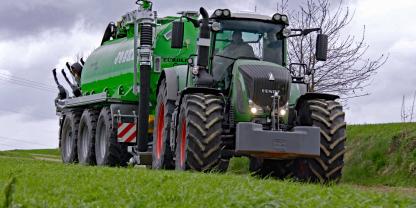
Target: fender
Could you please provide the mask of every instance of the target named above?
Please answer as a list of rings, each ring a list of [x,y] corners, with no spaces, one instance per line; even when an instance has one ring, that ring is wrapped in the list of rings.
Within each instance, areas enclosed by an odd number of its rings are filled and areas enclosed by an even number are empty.
[[[304,94],[299,97],[296,103],[296,105],[295,109],[298,109],[303,102],[309,100],[316,99],[333,100],[335,100],[341,98],[337,95],[322,93],[313,93],[309,92]]]
[[[163,70],[160,77],[157,85],[157,89],[156,93],[158,93],[162,80],[166,80],[166,85],[168,93],[167,94],[167,99],[170,100],[175,101],[179,98],[178,91],[179,91],[178,86],[178,75],[175,70]]]

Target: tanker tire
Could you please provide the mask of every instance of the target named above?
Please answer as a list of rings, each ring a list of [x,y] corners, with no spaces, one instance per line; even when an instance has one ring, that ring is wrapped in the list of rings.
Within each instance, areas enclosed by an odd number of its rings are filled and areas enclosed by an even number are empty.
[[[126,166],[129,159],[132,156],[128,153],[126,144],[119,143],[117,140],[117,132],[116,123],[113,119],[109,107],[104,107],[101,111],[98,118],[97,125],[95,140],[95,151],[96,161],[97,165],[102,166]]]
[[[175,167],[173,157],[173,153],[170,146],[170,131],[172,116],[175,106],[174,101],[167,100],[167,93],[168,93],[165,80],[163,80],[159,88],[159,93],[158,93],[156,110],[155,115],[157,116],[155,120],[154,126],[153,137],[152,160],[152,169],[174,169]]]
[[[80,114],[76,112],[70,112],[65,115],[65,116],[60,132],[61,132],[60,137],[60,144],[61,142],[60,148],[61,156],[63,163],[67,164],[74,163],[78,162],[77,153],[77,143],[78,131],[80,119]]]
[[[196,171],[204,171],[202,172],[214,171],[223,172],[227,170],[229,160],[221,158],[221,153],[225,146],[222,141],[221,136],[222,132],[223,104],[221,97],[208,94],[199,94],[190,94],[185,96],[180,107],[180,112],[178,121],[176,142],[176,160],[175,162],[177,170],[186,170],[190,169]]]
[[[297,159],[294,160],[293,173],[295,177],[303,181],[318,182],[324,183],[333,182],[337,182],[341,179],[343,166],[344,166],[344,155],[346,151],[345,147],[346,133],[345,113],[343,112],[342,107],[338,102],[329,100],[315,99],[317,100],[310,100],[302,104],[300,109],[297,123],[303,126],[313,126],[320,127],[321,134],[320,155],[321,156],[313,158]]]
[[[80,164],[85,165],[96,165],[95,150],[95,136],[97,124],[98,114],[96,110],[85,109],[81,117],[79,125],[78,138],[77,146],[78,148],[78,160]]]
[[[290,177],[291,173],[290,169],[293,162],[292,160],[280,160],[264,159],[260,158],[250,157],[249,166],[249,171],[253,174],[251,175],[257,176],[263,178],[271,177],[280,179],[284,179]]]

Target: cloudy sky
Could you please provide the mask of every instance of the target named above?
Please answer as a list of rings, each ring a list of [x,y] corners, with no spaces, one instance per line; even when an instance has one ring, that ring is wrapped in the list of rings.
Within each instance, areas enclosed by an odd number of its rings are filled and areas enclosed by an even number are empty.
[[[9,149],[45,148],[57,147],[58,123],[53,102],[56,95],[51,74],[51,68],[63,68],[66,61],[74,61],[76,54],[87,55],[99,45],[104,30],[108,22],[117,20],[125,13],[134,9],[134,0],[111,1],[107,0],[60,0],[1,0],[0,8],[0,150]],[[400,112],[403,94],[407,96],[407,107],[411,105],[411,98],[416,88],[416,74],[414,70],[416,63],[416,30],[411,21],[416,18],[416,0],[396,0],[393,4],[386,0],[346,1],[345,5],[355,11],[354,19],[345,33],[358,36],[364,24],[366,28],[366,41],[370,46],[367,57],[376,57],[382,53],[391,55],[388,62],[381,68],[366,90],[371,95],[350,100],[348,105],[347,118],[348,123],[376,123],[400,121]],[[233,11],[253,11],[256,6],[258,13],[273,15],[276,4],[276,0],[163,0],[159,0],[154,3],[159,16],[174,15],[177,11],[188,10],[197,10],[201,5],[212,11],[216,8],[229,8]],[[302,0],[292,1],[290,6],[294,8],[303,2]]]

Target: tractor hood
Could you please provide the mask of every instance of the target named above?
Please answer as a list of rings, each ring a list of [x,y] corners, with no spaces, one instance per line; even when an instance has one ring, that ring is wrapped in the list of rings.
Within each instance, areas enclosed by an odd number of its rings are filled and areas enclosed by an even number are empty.
[[[234,65],[234,76],[236,84],[237,99],[245,97],[251,100],[256,104],[266,109],[271,109],[272,105],[272,97],[275,92],[278,92],[280,96],[279,107],[284,106],[288,102],[290,89],[291,79],[289,71],[285,68],[279,65],[268,62],[249,60],[238,60]],[[237,101],[240,112],[247,109],[243,103],[247,103],[241,100]]]

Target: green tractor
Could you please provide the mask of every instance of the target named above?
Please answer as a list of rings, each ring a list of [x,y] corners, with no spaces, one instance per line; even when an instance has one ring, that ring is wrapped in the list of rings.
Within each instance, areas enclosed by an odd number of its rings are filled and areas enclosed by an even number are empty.
[[[203,171],[226,171],[230,158],[243,156],[250,158],[250,170],[259,175],[283,178],[290,176],[303,180],[327,182],[340,179],[344,162],[346,125],[341,105],[335,101],[339,96],[310,92],[305,77],[314,72],[302,64],[288,63],[287,38],[322,31],[318,28],[308,29],[288,29],[288,17],[281,14],[270,16],[242,13],[233,13],[227,9],[218,9],[210,17],[205,9],[201,8],[199,12],[185,11],[176,17],[158,18],[149,1],[138,1],[139,9],[127,14],[116,24],[110,23],[103,37],[102,45],[91,54],[83,65],[82,70],[76,70],[78,65],[68,67],[78,83],[71,84],[75,95],[69,98],[63,88],[59,86],[60,94],[55,101],[60,119],[60,145],[62,158],[65,163],[77,162],[90,165],[125,165],[129,163],[150,166],[154,169],[169,169]],[[323,34],[317,34],[316,61],[326,61],[328,38]]]

